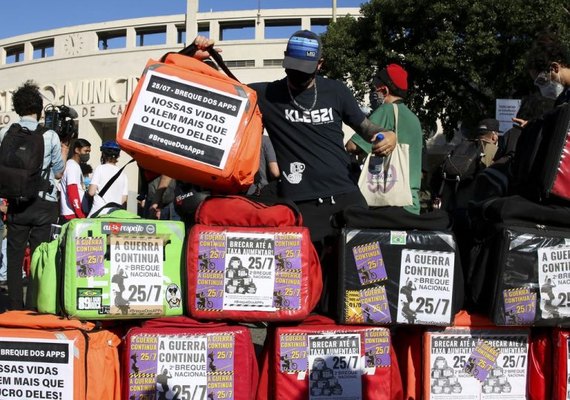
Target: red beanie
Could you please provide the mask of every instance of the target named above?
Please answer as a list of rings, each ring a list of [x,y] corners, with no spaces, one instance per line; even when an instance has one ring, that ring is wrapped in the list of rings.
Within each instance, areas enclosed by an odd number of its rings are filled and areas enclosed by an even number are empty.
[[[398,64],[390,64],[385,68],[389,77],[392,82],[397,88],[402,90],[407,91],[408,87],[408,83],[407,79],[408,75],[406,71]]]

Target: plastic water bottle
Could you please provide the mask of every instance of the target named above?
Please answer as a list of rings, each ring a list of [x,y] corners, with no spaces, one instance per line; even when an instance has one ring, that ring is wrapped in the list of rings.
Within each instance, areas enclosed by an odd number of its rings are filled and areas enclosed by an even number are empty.
[[[380,155],[372,154],[371,155],[369,162],[369,172],[372,174],[376,175],[380,174],[383,168],[384,157]],[[378,143],[384,139],[384,135],[382,133],[378,133],[374,142],[374,143]]]

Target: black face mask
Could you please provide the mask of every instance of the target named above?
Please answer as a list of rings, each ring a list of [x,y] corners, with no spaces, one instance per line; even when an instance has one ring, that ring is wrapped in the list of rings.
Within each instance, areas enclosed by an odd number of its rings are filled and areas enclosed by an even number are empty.
[[[296,70],[289,69],[285,69],[288,80],[290,84],[293,88],[301,90],[306,89],[313,79],[315,78],[317,71],[313,73],[309,74]]]

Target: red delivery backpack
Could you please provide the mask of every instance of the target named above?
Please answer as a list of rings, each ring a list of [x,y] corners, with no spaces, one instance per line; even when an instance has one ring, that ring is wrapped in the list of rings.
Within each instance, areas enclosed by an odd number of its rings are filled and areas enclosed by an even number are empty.
[[[91,323],[67,319],[49,314],[40,314],[29,311],[10,311],[0,314],[0,399],[16,399],[109,400],[120,400],[120,376],[118,348],[120,341],[119,337],[109,331],[101,329]]]
[[[423,347],[423,400],[440,399],[442,395],[474,396],[474,398],[483,398],[489,394],[503,394],[509,398],[523,398],[531,400],[551,399],[551,340],[544,331],[532,331],[524,327],[496,327],[487,318],[470,315],[463,311],[456,315],[454,326],[441,330],[429,330],[424,334]]]
[[[249,329],[242,326],[230,326],[224,323],[201,323],[187,317],[167,317],[145,321],[142,326],[130,329],[125,338],[122,367],[123,389],[123,399],[215,399],[254,400],[259,375],[257,362]]]
[[[117,138],[121,148],[134,158],[141,167],[170,177],[224,193],[238,193],[251,185],[258,170],[263,129],[255,91],[240,83],[226,67],[220,55],[210,48],[211,57],[225,70],[227,75],[192,57],[197,47],[192,45],[177,53],[168,53],[160,61],[149,59],[120,123]]]
[[[208,198],[200,204],[196,214],[196,223],[187,236],[187,308],[194,318],[211,320],[224,319],[242,321],[300,321],[307,317],[319,301],[322,289],[322,278],[319,259],[311,240],[308,228],[304,227],[301,215],[294,205],[281,204],[267,205],[239,196],[214,196]]]
[[[300,400],[322,398],[374,400],[403,400],[402,383],[398,363],[391,342],[391,335],[389,329],[381,327],[337,325],[332,319],[317,315],[311,315],[300,326],[278,327],[267,337],[264,351],[257,400]]]
[[[566,400],[570,389],[570,382],[569,367],[570,355],[569,351],[570,331],[565,329],[556,329],[553,334],[554,348],[554,353],[552,377],[554,390],[553,389],[552,400]]]

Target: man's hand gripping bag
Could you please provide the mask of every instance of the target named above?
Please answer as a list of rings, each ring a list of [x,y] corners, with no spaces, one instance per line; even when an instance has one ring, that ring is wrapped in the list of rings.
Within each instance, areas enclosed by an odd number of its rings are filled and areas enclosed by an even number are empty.
[[[65,224],[56,243],[50,242],[48,246],[41,246],[34,252],[32,274],[34,285],[37,289],[37,307],[40,312],[59,313],[75,318],[92,320],[107,319],[147,318],[182,315],[183,311],[182,303],[181,270],[184,239],[184,224],[178,221],[143,220],[125,210],[119,210],[97,218],[75,219]]]
[[[188,310],[194,318],[215,320],[222,319],[242,321],[298,321],[306,318],[318,302],[322,289],[322,279],[319,259],[311,240],[308,228],[304,227],[300,213],[291,206],[283,204],[267,205],[238,196],[209,197],[199,206],[196,216],[197,224],[193,226],[187,238],[187,280]]]
[[[254,400],[258,381],[258,368],[249,328],[241,326],[230,326],[224,323],[202,323],[186,317],[172,317],[149,320],[143,323],[141,327],[131,328],[126,336],[122,361],[123,399],[197,399]]]
[[[0,314],[0,398],[5,399],[115,400],[121,400],[120,376],[118,348],[121,341],[116,335],[106,330],[96,328],[94,324],[58,317],[53,315],[39,314],[28,311],[11,311]]]
[[[220,72],[203,62],[179,53],[188,53],[185,49],[178,53],[168,53],[161,61],[149,60],[121,120],[117,137],[120,146],[135,159],[140,166],[146,169],[223,193],[238,193],[252,184],[259,165],[262,131],[261,114],[257,105],[257,93],[233,78]],[[212,57],[227,70],[217,52],[211,50]]]
[[[269,334],[265,344],[257,400],[296,400],[333,398],[339,400],[403,400],[402,382],[397,360],[391,341],[391,334],[388,328],[375,327],[336,325],[332,319],[312,314],[299,326],[278,327]]]

